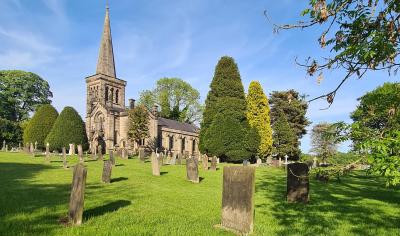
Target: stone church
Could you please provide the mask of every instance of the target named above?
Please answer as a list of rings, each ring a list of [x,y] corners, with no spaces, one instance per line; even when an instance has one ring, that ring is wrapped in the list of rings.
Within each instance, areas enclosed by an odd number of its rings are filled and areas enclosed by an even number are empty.
[[[134,109],[135,103],[135,99],[130,99],[128,108],[125,103],[125,89],[127,85],[127,81],[117,78],[116,73],[110,24],[109,9],[107,5],[104,23],[104,27],[102,36],[97,64],[96,74],[86,77],[87,94],[86,129],[91,151],[99,145],[103,146],[103,152],[107,152],[111,149],[116,150],[120,148],[127,148],[133,151],[142,145],[144,146],[148,145],[150,141],[155,142],[158,150],[165,150],[170,151],[175,154],[181,153],[194,154],[198,154],[199,132],[199,128],[194,125],[163,118],[158,116],[158,107],[156,104],[149,112],[149,138],[142,140],[138,143],[129,141],[128,136],[129,119],[128,118],[128,109]]]

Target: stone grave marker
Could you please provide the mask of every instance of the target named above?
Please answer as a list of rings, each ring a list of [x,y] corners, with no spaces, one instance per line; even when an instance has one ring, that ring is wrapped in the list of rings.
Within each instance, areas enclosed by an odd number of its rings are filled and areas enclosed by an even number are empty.
[[[222,214],[221,227],[243,234],[249,234],[253,231],[254,211],[255,174],[255,168],[248,166],[225,166],[223,170],[223,181],[222,204]]]
[[[279,161],[278,164],[280,168],[282,164],[282,159],[283,158],[279,157]]]
[[[207,155],[208,154],[204,154],[202,160],[202,165],[204,170],[208,170],[208,159],[209,159]]]
[[[68,168],[66,154],[66,148],[64,147],[62,148],[63,162],[63,168],[66,169]]]
[[[84,206],[84,195],[86,183],[87,171],[83,164],[79,162],[74,168],[73,178],[69,206],[69,212],[68,214],[69,222],[73,224],[74,225],[80,225],[82,222],[82,218]]]
[[[109,154],[110,160],[112,165],[115,166],[116,163],[115,160],[114,154],[112,149],[109,150]]]
[[[21,151],[22,150],[21,147],[21,143],[19,143],[18,150]]]
[[[34,157],[34,150],[35,152],[34,148],[33,143],[30,143],[30,155],[31,153]]]
[[[6,143],[5,150],[7,153],[9,149],[9,148],[7,144]]]
[[[145,160],[145,149],[142,147],[140,147],[139,150],[139,157],[140,161],[144,162]]]
[[[159,153],[156,155],[157,157],[159,167],[160,169],[163,164],[163,156],[162,152],[160,153]]]
[[[198,161],[193,157],[186,159],[186,166],[187,176],[187,180],[188,180],[194,183],[199,183],[198,166]]]
[[[177,165],[181,165],[182,163],[182,154],[178,152],[176,156],[177,156]]]
[[[126,148],[122,148],[121,151],[121,158],[124,159],[128,159],[128,154]]]
[[[217,164],[221,163],[220,162],[220,158],[217,158]]]
[[[103,149],[102,145],[98,145],[97,150],[97,155],[100,160],[103,160]]]
[[[160,170],[159,161],[155,152],[152,152],[151,157],[152,173],[155,176],[160,176]]]
[[[4,139],[3,142],[2,151],[5,151],[6,147],[6,141]]]
[[[50,161],[50,147],[49,143],[46,143],[46,155],[45,160],[48,164]]]
[[[243,160],[243,166],[248,166],[249,165],[249,161],[247,160]]]
[[[34,151],[35,151],[39,150],[37,148],[37,141],[35,141],[34,146]]]
[[[313,160],[312,168],[316,168],[318,166],[317,161],[317,157],[314,157]]]
[[[175,165],[176,163],[176,156],[172,155],[169,163],[171,165]]]
[[[309,169],[306,163],[292,163],[287,165],[287,202],[301,202],[305,203],[309,202],[309,177],[308,175]]]
[[[262,160],[259,158],[257,158],[257,160],[256,165],[259,166],[262,164]]]
[[[112,166],[113,166],[111,161],[109,160],[105,161],[104,161],[103,167],[102,180],[103,183],[110,183],[111,181]]]
[[[79,160],[82,164],[84,162],[83,151],[82,145],[77,145]]]
[[[211,165],[209,170],[214,171],[218,170],[217,169],[217,157],[215,156],[213,156],[211,160]]]

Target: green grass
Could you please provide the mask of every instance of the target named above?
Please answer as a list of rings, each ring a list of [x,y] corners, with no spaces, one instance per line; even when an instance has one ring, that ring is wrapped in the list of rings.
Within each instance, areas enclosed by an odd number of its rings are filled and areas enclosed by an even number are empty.
[[[10,153],[0,153],[0,235],[135,235],[232,235],[213,226],[220,223],[222,183],[222,168],[215,172],[208,172],[200,169],[201,184],[194,184],[186,181],[185,166],[162,166],[162,176],[158,177],[152,176],[150,163],[140,163],[137,159],[123,160],[117,158],[117,166],[113,169],[111,185],[100,183],[102,168],[102,161],[89,161],[85,163],[88,169],[88,173],[85,200],[84,223],[78,227],[66,227],[58,223],[59,219],[67,214],[72,175],[72,168],[65,171],[62,167],[62,162],[58,157],[53,158],[51,164],[45,164],[43,157],[32,157],[24,154]],[[258,168],[256,173],[255,222],[254,235],[400,235],[400,189],[387,189],[379,178],[367,176],[362,172],[354,172],[349,176],[343,178],[341,183],[333,182],[326,184],[311,180],[311,201],[308,205],[300,204],[289,204],[285,202],[286,181],[284,170],[270,168]],[[69,163],[76,162],[78,157],[69,158]]]

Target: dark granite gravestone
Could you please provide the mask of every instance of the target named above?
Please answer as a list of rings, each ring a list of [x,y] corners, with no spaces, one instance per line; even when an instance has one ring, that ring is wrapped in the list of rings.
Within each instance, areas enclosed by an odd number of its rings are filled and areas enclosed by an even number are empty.
[[[69,222],[74,225],[79,225],[82,223],[82,219],[84,204],[84,195],[86,183],[87,171],[82,163],[78,163],[74,168],[72,187],[70,198],[68,218],[69,218]]]
[[[287,202],[301,202],[305,203],[309,202],[309,178],[308,174],[309,170],[308,165],[304,163],[292,163],[287,165]]]
[[[186,160],[186,166],[187,176],[187,180],[188,180],[194,183],[199,183],[198,166],[198,161],[194,158],[190,158]]]
[[[222,217],[221,226],[230,230],[232,230],[241,234],[247,234],[251,233],[253,229],[254,213],[254,203],[255,181],[255,168],[247,166],[225,166],[223,170],[223,181],[222,204]]]
[[[66,148],[64,147],[62,148],[63,162],[63,168],[66,169],[68,168],[66,156]]]
[[[79,145],[77,146],[78,150],[79,161],[82,163],[84,162],[83,151],[82,145]]]
[[[249,161],[247,160],[243,160],[243,166],[248,166],[249,165]]]
[[[208,154],[204,154],[202,159],[202,163],[203,169],[208,170],[208,159],[209,159],[207,155]]]
[[[105,183],[110,183],[111,181],[112,164],[113,163],[109,160],[105,161],[104,161],[102,177],[102,182]]]
[[[115,166],[115,164],[116,164],[114,155],[113,150],[109,150],[109,154],[110,160],[112,165]]]
[[[103,160],[103,150],[102,145],[98,145],[97,150],[98,159]]]
[[[139,150],[139,157],[140,161],[144,162],[145,160],[145,149],[142,147],[140,147]]]
[[[160,170],[159,161],[155,152],[152,152],[151,157],[152,174],[155,176],[160,176]]]
[[[209,170],[214,171],[216,171],[217,167],[217,157],[215,156],[213,156],[211,160],[211,165]]]

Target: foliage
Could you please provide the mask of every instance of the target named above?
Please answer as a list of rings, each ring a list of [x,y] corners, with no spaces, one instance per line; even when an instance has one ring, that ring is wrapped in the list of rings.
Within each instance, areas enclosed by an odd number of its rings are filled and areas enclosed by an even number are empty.
[[[64,147],[68,148],[70,144],[82,145],[84,150],[88,148],[88,142],[86,133],[85,129],[85,125],[80,116],[74,108],[70,107],[65,107],[60,114],[56,120],[50,132],[45,140],[45,143],[49,143],[52,150],[55,149],[59,151]]]
[[[277,158],[283,158],[287,155],[291,159],[298,159],[300,155],[299,142],[294,130],[290,126],[285,114],[281,111],[279,111],[273,126],[273,152]]]
[[[57,110],[50,104],[45,104],[47,105],[42,105],[38,108],[30,121],[24,131],[23,137],[24,143],[33,143],[37,142],[37,148],[41,149],[45,148],[46,144],[44,142],[47,136],[50,132],[58,116]]]
[[[210,90],[207,95],[206,104],[200,131],[200,151],[211,155],[215,155],[223,159],[230,161],[238,161],[251,158],[255,156],[259,143],[259,135],[250,128],[246,116],[246,102],[244,90],[238,68],[233,58],[224,56],[219,61],[216,67],[213,79],[210,86]]]
[[[337,87],[331,92],[316,98],[326,98],[328,103],[332,104],[337,91],[343,84],[347,80],[352,77],[360,78],[368,71],[387,70],[390,75],[393,70],[396,73],[400,66],[399,58],[400,42],[400,2],[397,0],[329,0],[309,0],[309,8],[305,9],[301,14],[308,17],[310,21],[302,21],[298,24],[294,25],[288,25],[276,26],[275,30],[298,28],[307,28],[316,25],[323,27],[321,35],[318,40],[321,47],[323,48],[327,47],[332,54],[321,63],[316,60],[307,60],[305,64],[300,65],[307,67],[307,71],[311,76],[317,73],[319,82],[323,76],[323,72],[338,69],[344,69],[348,72]]]
[[[6,119],[10,121],[20,122],[28,118],[30,112],[33,112],[38,105],[45,104],[52,102],[48,99],[52,97],[48,82],[44,80],[34,73],[16,70],[2,70],[0,73],[0,118]]]
[[[270,116],[269,114],[270,110],[267,96],[264,93],[260,83],[257,81],[252,81],[250,84],[247,97],[246,96],[247,104],[247,119],[251,127],[256,128],[259,134],[260,138],[260,144],[258,150],[258,156],[263,159],[270,155],[272,151],[272,130],[270,122]]]
[[[317,124],[312,128],[311,135],[311,142],[312,150],[316,155],[322,159],[323,163],[326,163],[326,160],[331,157],[336,153],[337,149],[337,144],[335,134],[336,134],[334,125],[323,122],[321,123]]]
[[[18,122],[14,122],[6,119],[0,118],[0,144],[2,145],[4,140],[5,140],[7,144],[15,145],[16,146],[21,141],[22,135],[22,129],[19,124]]]
[[[298,141],[300,139],[307,133],[306,127],[310,124],[309,120],[305,117],[308,106],[303,97],[300,96],[299,93],[294,90],[289,90],[287,91],[276,91],[272,92],[269,102],[271,109],[270,115],[272,127],[274,132],[276,132],[276,122],[280,119],[285,119],[287,121],[281,120],[279,125],[281,130],[288,130],[283,123],[287,122],[294,133],[298,140],[295,140],[293,138],[289,133],[285,131],[290,139],[284,142],[291,142],[287,145],[294,145],[289,149],[298,149],[287,152],[292,154],[290,155],[288,154],[291,158],[297,160],[301,152],[300,149],[300,142]],[[285,114],[285,118],[282,117],[281,113]],[[283,140],[279,141],[282,142]]]
[[[158,80],[155,89],[142,91],[140,95],[139,104],[145,105],[150,110],[155,103],[159,104],[161,108],[160,116],[166,118],[189,123],[199,122],[201,119],[202,107],[199,101],[200,99],[200,93],[188,83],[181,79],[177,78],[163,78]]]
[[[129,126],[128,135],[129,139],[138,143],[139,141],[148,137],[149,137],[149,113],[147,109],[144,105],[138,105],[133,109],[129,111]]]

